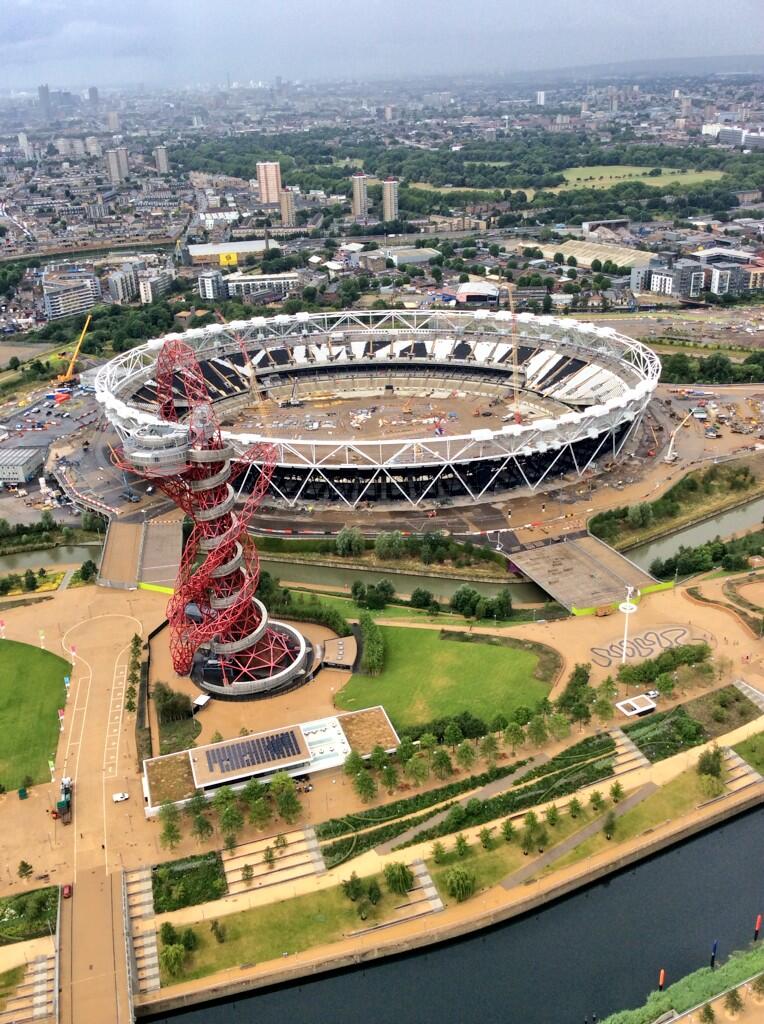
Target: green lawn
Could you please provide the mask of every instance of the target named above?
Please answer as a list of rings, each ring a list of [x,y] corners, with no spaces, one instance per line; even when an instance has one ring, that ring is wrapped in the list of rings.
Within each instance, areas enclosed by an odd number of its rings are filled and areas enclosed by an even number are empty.
[[[160,723],[159,727],[160,737],[160,754],[163,755],[178,752],[189,749],[195,746],[195,741],[202,729],[202,723],[195,718],[191,718],[170,722]]]
[[[764,774],[764,732],[754,735],[736,745],[733,749],[752,767],[762,774]]]
[[[448,852],[441,863],[437,865],[431,857],[426,862],[428,869],[442,899],[445,904],[456,902],[448,895],[445,884],[445,877],[450,867],[460,864],[472,870],[476,877],[475,893],[495,885],[508,875],[527,865],[530,860],[540,855],[534,853],[529,859],[521,851],[519,836],[524,826],[519,821],[516,825],[518,837],[509,844],[503,839],[498,824],[493,830],[493,847],[486,851],[478,841],[474,841],[465,857],[460,858],[453,849],[453,837],[447,837],[442,841]],[[584,828],[595,815],[587,805],[576,819],[571,818],[568,812],[563,809],[558,824],[551,828],[540,815],[541,822],[547,830],[550,840],[547,850],[551,850],[569,836]],[[554,864],[548,870],[554,870]]]
[[[367,927],[390,916],[394,907],[405,901],[400,897],[390,894],[382,883],[382,896],[364,923],[357,914],[356,905],[343,894],[339,886],[270,904],[219,918],[225,930],[225,942],[219,943],[211,932],[208,922],[192,927],[199,939],[199,947],[187,957],[184,972],[175,979],[162,972],[162,986],[202,977],[228,968],[280,959],[284,953],[294,954],[318,945],[337,941],[350,932]],[[372,879],[364,878],[364,884]]]
[[[0,1012],[4,1009],[8,1001],[15,993],[22,981],[25,973],[25,965],[20,965],[0,974]]]
[[[649,186],[664,187],[674,184],[691,185],[722,178],[722,172],[717,170],[703,171],[686,171],[664,168],[662,174],[654,177],[646,176],[651,167],[635,165],[592,165],[568,168],[562,172],[567,183],[549,191],[563,191],[580,188],[607,189],[624,182],[639,181]]]
[[[693,768],[685,771],[618,818],[615,833],[612,842],[619,842],[636,837],[649,829],[686,814],[708,798],[702,792],[698,772]],[[605,848],[609,842],[601,832],[586,841],[555,863],[554,869],[569,865],[596,854]]]
[[[0,783],[8,790],[18,788],[27,775],[36,783],[49,781],[48,760],[55,757],[60,730],[57,709],[65,705],[64,676],[70,673],[70,665],[63,658],[29,645],[9,640],[0,641]]]
[[[503,639],[495,643],[485,642],[466,643],[445,639],[436,631],[384,626],[382,630],[385,642],[385,667],[381,675],[371,678],[355,674],[336,696],[337,706],[343,710],[355,710],[382,703],[396,727],[404,727],[451,715],[467,710],[488,721],[501,712],[509,717],[519,705],[533,706],[548,695],[558,662],[551,648]]]

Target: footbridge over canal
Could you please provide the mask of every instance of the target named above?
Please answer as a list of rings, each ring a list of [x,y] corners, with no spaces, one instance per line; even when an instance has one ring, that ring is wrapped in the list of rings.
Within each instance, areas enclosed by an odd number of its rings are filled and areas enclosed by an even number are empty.
[[[611,609],[624,599],[627,587],[643,592],[664,588],[666,584],[660,584],[648,573],[606,544],[585,532],[554,540],[547,540],[528,545],[518,545],[504,550],[510,563],[571,612],[581,614],[607,608]]]

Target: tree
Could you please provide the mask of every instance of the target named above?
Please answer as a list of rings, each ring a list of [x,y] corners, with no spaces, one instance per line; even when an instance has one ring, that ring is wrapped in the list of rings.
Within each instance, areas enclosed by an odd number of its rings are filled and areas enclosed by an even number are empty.
[[[376,770],[380,771],[386,764],[388,760],[388,755],[381,745],[376,744],[371,752],[370,761],[371,766]]]
[[[374,907],[378,903],[382,896],[381,888],[376,878],[372,878],[369,882],[367,887],[366,894],[368,900]]]
[[[624,795],[624,791],[622,785],[616,781],[610,788],[610,796],[614,803],[618,803],[622,799]]]
[[[396,752],[396,757],[401,764],[404,764],[409,761],[415,752],[415,748],[413,742],[410,737],[403,737]]]
[[[404,862],[392,862],[385,865],[384,872],[384,876],[387,887],[393,893],[403,896],[413,887],[414,881],[414,877],[409,867]]]
[[[217,813],[221,816],[227,807],[236,802],[236,796],[233,790],[228,786],[223,786],[217,790],[214,794],[212,801],[213,806]]]
[[[417,753],[406,762],[404,769],[404,773],[407,779],[415,785],[421,785],[428,779],[430,771],[426,756],[422,753]]]
[[[405,552],[405,542],[402,533],[397,531],[379,533],[375,540],[374,548],[376,556],[382,560],[396,560],[401,558]]]
[[[174,944],[162,946],[159,953],[160,966],[165,973],[174,977],[182,973],[183,968],[186,956],[186,949],[182,943],[174,943]]]
[[[570,802],[568,806],[569,811],[571,818],[575,819],[581,815],[582,811],[582,806],[578,798],[574,798]]]
[[[564,714],[556,712],[549,716],[547,726],[551,735],[553,736],[555,740],[559,741],[570,735],[570,726],[568,721]]]
[[[179,937],[176,927],[171,923],[166,921],[162,923],[160,930],[160,938],[163,945],[171,945],[176,943],[179,941]]]
[[[540,827],[536,832],[534,836],[535,843],[540,854],[545,849],[549,842],[549,836],[546,828]]]
[[[607,699],[603,697],[598,697],[593,706],[594,713],[603,724],[612,719],[614,712],[612,703]]]
[[[452,751],[461,743],[464,737],[460,727],[455,721],[451,721],[446,726],[443,735],[444,743],[451,747]]]
[[[711,776],[721,779],[723,771],[723,751],[715,745],[709,749],[702,752],[698,760],[697,767],[698,774]]]
[[[87,582],[97,574],[97,567],[95,562],[91,559],[87,559],[81,564],[79,571],[79,576],[82,581]]]
[[[161,805],[159,812],[159,819],[162,826],[162,830],[160,834],[160,843],[162,846],[172,850],[179,844],[181,837],[179,825],[179,812],[177,807],[171,802],[166,802]]]
[[[8,365],[11,370],[17,370],[21,364],[20,365],[20,360],[15,356],[11,356],[8,362]]]
[[[242,868],[241,877],[243,882],[249,884],[252,880],[254,872],[253,866],[249,863],[245,863]]]
[[[545,818],[548,825],[553,828],[559,824],[560,818],[560,813],[558,808],[553,804],[548,807],[545,811]]]
[[[495,762],[498,752],[498,743],[495,736],[491,733],[487,733],[480,742],[480,752],[482,757],[491,765]]]
[[[599,813],[604,809],[605,805],[604,799],[600,791],[595,790],[591,793],[590,800],[590,805],[593,811]]]
[[[603,824],[603,832],[607,840],[609,840],[613,837],[616,827],[616,816],[612,808],[606,815]]]
[[[344,895],[353,903],[363,895],[363,884],[355,871],[353,871],[349,879],[342,881],[341,886]]]
[[[335,542],[335,546],[337,554],[344,557],[356,557],[362,554],[365,548],[365,542],[360,530],[354,527],[343,527],[337,535]]]
[[[491,850],[493,846],[492,828],[486,826],[480,830],[478,838],[484,850]]]
[[[724,999],[724,1007],[727,1013],[734,1015],[741,1012],[743,1008],[743,1002],[738,989],[731,989],[726,995]]]
[[[19,877],[23,879],[28,879],[32,874],[34,869],[29,863],[24,860],[21,860],[18,866],[17,872]]]
[[[528,725],[527,732],[529,738],[534,745],[538,747],[542,746],[548,739],[548,732],[543,718],[539,715],[532,718]]]
[[[270,801],[265,798],[259,798],[252,803],[249,809],[249,822],[258,829],[264,828],[269,824],[272,819],[272,807]]]
[[[420,751],[427,753],[431,761],[433,752],[437,744],[437,738],[432,732],[425,732],[420,737]]]
[[[365,770],[365,764],[363,759],[359,753],[352,748],[345,759],[343,767],[345,774],[352,778],[358,775],[361,771]]]
[[[442,780],[453,773],[453,766],[447,751],[443,747],[439,746],[433,753],[432,764],[433,771],[438,779]]]
[[[477,756],[475,750],[474,746],[469,740],[463,740],[459,745],[455,753],[456,760],[461,769],[468,772],[473,766]]]
[[[463,833],[458,833],[455,837],[455,845],[454,847],[455,851],[460,858],[466,856],[470,848],[469,842]]]
[[[284,771],[275,773],[270,782],[270,791],[275,800],[277,812],[283,820],[290,824],[299,816],[301,809],[300,802],[296,792],[296,785],[293,779]]]
[[[214,830],[209,818],[203,814],[199,814],[192,818],[192,827],[191,829],[193,837],[201,843],[211,836]]]
[[[382,768],[381,775],[381,781],[388,794],[392,794],[398,785],[398,773],[396,767],[392,764],[387,764]]]
[[[459,903],[467,899],[474,893],[476,884],[476,877],[474,872],[460,865],[456,865],[447,871],[444,879],[447,892],[454,899]]]
[[[38,583],[36,575],[31,569],[27,569],[24,574],[23,581],[24,589],[28,591],[33,591],[37,589]]]
[[[508,818],[503,821],[501,828],[502,835],[506,842],[511,842],[516,838],[517,832],[516,828],[510,818]]]
[[[373,776],[368,771],[362,771],[354,779],[354,787],[357,794],[364,803],[372,801],[377,795],[377,784]]]
[[[525,739],[525,730],[516,722],[510,722],[504,731],[503,736],[504,744],[511,747],[513,757],[518,746],[522,745]]]
[[[446,854],[445,847],[441,841],[436,841],[431,848],[431,854],[433,861],[437,864],[442,863]]]
[[[275,862],[275,854],[273,849],[269,844],[265,849],[263,855],[263,862],[265,863],[269,870],[273,869]]]
[[[716,1020],[716,1014],[711,1004],[707,1003],[701,1008],[699,1021],[703,1024],[713,1024]]]
[[[236,803],[229,803],[220,814],[220,824],[221,830],[224,834],[236,836],[243,826],[244,822],[244,817]]]
[[[429,608],[433,601],[433,596],[432,592],[423,588],[415,588],[410,595],[410,606],[416,608]]]

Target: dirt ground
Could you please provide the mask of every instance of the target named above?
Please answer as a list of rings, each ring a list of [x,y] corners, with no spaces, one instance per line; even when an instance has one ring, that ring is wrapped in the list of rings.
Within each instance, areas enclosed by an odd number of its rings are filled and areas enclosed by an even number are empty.
[[[746,599],[759,606],[764,608],[764,580],[760,580],[740,586],[738,589],[739,594]]]

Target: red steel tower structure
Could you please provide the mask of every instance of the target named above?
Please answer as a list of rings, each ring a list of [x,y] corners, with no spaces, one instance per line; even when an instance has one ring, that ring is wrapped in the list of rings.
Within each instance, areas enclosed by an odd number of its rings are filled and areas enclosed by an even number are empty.
[[[275,453],[271,445],[256,445],[238,457],[222,436],[202,372],[193,349],[178,337],[165,341],[156,364],[158,411],[167,428],[148,427],[133,433],[117,456],[119,466],[149,479],[181,508],[194,524],[183,551],[175,591],[168,604],[171,657],[177,674],[190,675],[204,689],[221,697],[246,698],[287,689],[304,681],[307,649],[304,637],[288,625],[270,621],[266,607],[255,597],[260,571],[256,548],[246,533],[247,524],[266,494],[273,470]],[[241,509],[237,509],[233,482],[254,459],[262,466],[257,482]]]

